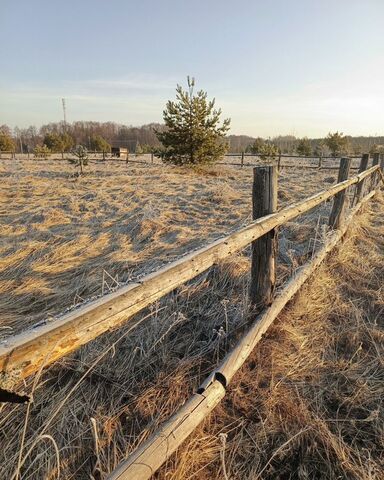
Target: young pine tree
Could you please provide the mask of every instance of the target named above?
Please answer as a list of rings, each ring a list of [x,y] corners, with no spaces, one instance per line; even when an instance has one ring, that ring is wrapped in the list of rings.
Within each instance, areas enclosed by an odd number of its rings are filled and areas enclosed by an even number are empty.
[[[208,101],[206,92],[201,90],[194,94],[194,79],[188,78],[188,91],[184,91],[179,84],[176,90],[176,101],[168,101],[166,108],[163,113],[164,121],[167,128],[163,131],[156,131],[157,137],[164,147],[156,153],[165,161],[177,165],[192,165],[214,163],[227,151],[227,144],[224,140],[226,133],[229,129],[230,119],[225,119],[220,127],[221,109],[215,109],[215,99]]]
[[[303,137],[305,138],[300,139],[297,145],[296,150],[298,154],[304,156],[309,156],[308,157],[312,155],[312,146],[310,141],[307,137]]]
[[[86,148],[82,145],[77,145],[71,152],[74,156],[74,158],[68,158],[68,161],[72,164],[79,168],[79,175],[83,175],[83,167],[87,165],[88,165],[88,152]]]
[[[0,151],[12,151],[12,153],[15,149],[15,143],[11,136],[8,134],[0,131]]]
[[[348,139],[341,133],[337,132],[333,133],[330,132],[324,140],[324,144],[328,147],[333,157],[337,157],[343,154],[347,153],[348,147]]]
[[[271,157],[275,157],[279,155],[279,148],[275,144],[270,141],[264,141],[261,137],[257,137],[253,144],[252,144],[247,147],[247,151],[260,157],[260,159],[265,160]]]

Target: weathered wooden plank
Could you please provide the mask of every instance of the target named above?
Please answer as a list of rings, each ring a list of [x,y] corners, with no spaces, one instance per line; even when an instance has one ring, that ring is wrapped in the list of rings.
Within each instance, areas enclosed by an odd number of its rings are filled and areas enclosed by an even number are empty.
[[[0,374],[23,378],[35,372],[101,335],[124,324],[133,315],[182,284],[195,277],[219,261],[240,250],[269,231],[291,220],[315,207],[351,185],[370,175],[380,167],[375,166],[359,175],[265,217],[258,220],[232,234],[191,253],[180,259],[167,265],[156,272],[145,276],[135,283],[129,284],[120,289],[48,323],[6,339],[0,344]]]
[[[254,307],[256,311],[260,310],[271,304],[273,296],[276,277],[276,262],[277,240],[276,229],[273,229],[252,243],[251,275],[250,294],[250,302]],[[253,168],[254,177],[252,193],[253,211],[253,221],[277,211],[277,170],[276,166],[262,166]]]
[[[334,231],[332,236],[312,260],[298,270],[274,301],[272,305],[261,314],[231,352],[226,357],[219,367],[213,371],[190,400],[141,446],[116,468],[106,480],[148,480],[184,441],[201,422],[206,418],[225,395],[225,389],[236,373],[242,366],[270,326],[283,309],[334,248],[345,234],[359,210],[376,192],[372,191],[353,209],[346,221],[339,230]],[[208,408],[195,395],[201,395],[207,398]]]
[[[186,402],[182,408],[136,451],[124,462],[121,463],[108,478],[110,480],[136,480],[150,477],[179,446],[212,411],[225,395],[225,387],[218,381],[213,381],[206,389],[194,394],[190,400]]]
[[[346,189],[334,195],[333,207],[329,219],[329,224],[332,228],[336,229],[340,228],[343,221],[344,211],[345,198],[346,194]],[[341,158],[340,165],[338,177],[338,182],[344,181],[348,179],[350,170],[351,162],[351,158]]]

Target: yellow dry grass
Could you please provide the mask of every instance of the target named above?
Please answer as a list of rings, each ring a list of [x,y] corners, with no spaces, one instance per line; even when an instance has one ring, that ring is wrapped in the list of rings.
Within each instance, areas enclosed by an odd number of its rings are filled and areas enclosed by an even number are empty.
[[[123,162],[93,163],[87,168],[84,178],[73,178],[74,168],[65,161],[0,160],[0,312],[1,316],[0,336],[17,333],[92,296],[98,295],[141,274],[149,271],[248,222],[251,217],[251,192],[252,170],[246,167],[242,170],[221,166],[212,170],[210,175],[161,166],[147,167]],[[318,190],[327,181],[336,181],[334,172],[299,171],[285,170],[280,179],[280,204],[286,204]]]
[[[162,479],[336,479],[380,480],[383,469],[383,318],[383,200],[381,196],[360,216],[339,253],[333,255],[285,311],[234,380],[222,404],[157,475]],[[0,244],[1,257],[8,267],[2,270],[0,302],[4,327],[18,331],[89,296],[99,294],[105,289],[143,273],[250,220],[251,169],[221,169],[208,175],[168,168],[93,164],[85,177],[75,181],[65,163],[2,163],[1,195],[9,199],[0,208],[1,221],[8,226]],[[179,407],[232,346],[251,319],[247,301],[249,282],[249,251],[244,251],[185,285],[141,313],[142,323],[132,331],[128,324],[117,331],[106,334],[27,381],[23,388],[33,394],[34,402],[31,406],[0,406],[0,479],[101,479]],[[296,266],[310,257],[313,249],[323,238],[322,228],[316,225],[330,209],[327,204],[280,231],[279,281],[286,279]],[[286,170],[280,176],[280,205],[305,197],[336,179],[328,172]],[[56,216],[45,213],[51,208],[61,212]],[[44,227],[46,219],[61,222]]]
[[[382,195],[357,222],[342,245],[318,271],[315,277],[302,289],[273,326],[249,360],[235,377],[226,398],[202,428],[190,438],[161,471],[157,478],[166,480],[213,479],[249,480],[258,479],[335,479],[377,480],[384,478],[384,413],[382,404],[384,396],[384,224],[383,216],[384,200]]]

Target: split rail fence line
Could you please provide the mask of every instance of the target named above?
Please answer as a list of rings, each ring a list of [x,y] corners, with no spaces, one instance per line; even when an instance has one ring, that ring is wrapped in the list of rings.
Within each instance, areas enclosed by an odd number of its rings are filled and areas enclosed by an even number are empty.
[[[363,170],[358,174],[308,198],[262,217],[235,232],[193,252],[136,281],[66,314],[57,319],[3,340],[0,345],[0,378],[24,378],[75,350],[106,332],[115,329],[125,323],[129,318],[176,288],[195,277],[220,261],[238,251],[282,225],[342,192],[352,185],[359,185],[365,178],[373,175],[380,167],[376,164],[368,170]],[[267,167],[256,167],[255,172],[262,171]],[[134,324],[139,320],[134,319],[130,321]],[[375,161],[379,162],[379,156]]]
[[[265,164],[268,160],[276,163],[279,169],[286,168],[302,168],[328,170],[337,170],[340,166],[328,165],[322,163],[326,160],[332,160],[338,162],[340,162],[341,157],[323,156],[304,156],[291,154],[266,155],[260,154],[232,153],[224,154],[224,158],[239,158],[241,162],[229,161],[224,161],[216,162],[215,165],[222,165],[244,167],[253,167]],[[154,161],[155,157],[153,153],[140,155],[131,154],[125,159],[117,160],[114,158],[106,161],[125,161],[127,164],[130,163],[140,164],[148,166],[161,166],[165,164],[161,161]],[[317,164],[307,164],[283,163],[283,159],[293,159],[294,161],[298,159],[306,160],[310,161],[315,160]],[[151,161],[137,160],[137,156],[143,156],[145,155],[150,155]],[[356,159],[361,158],[361,156],[350,156],[351,159]],[[252,162],[246,160],[247,157],[256,159]],[[351,166],[351,170],[357,170],[359,167]],[[95,161],[99,162],[102,160],[97,160]]]
[[[284,154],[270,155],[243,153],[228,153],[223,157],[234,158],[239,158],[240,162],[221,161],[216,163],[216,165],[223,165],[245,167],[254,167],[265,163],[268,159],[275,162],[279,168],[303,168],[327,170],[337,170],[340,166],[327,165],[323,162],[327,160],[340,161],[342,157],[322,156],[307,156],[291,154]],[[154,161],[155,156],[153,153],[145,154],[136,154],[134,153],[128,154],[127,158],[123,157],[119,158],[115,157],[110,157],[104,158],[102,153],[89,151],[90,156],[89,161],[99,163],[103,163],[107,164],[111,162],[142,164],[148,166],[158,166],[165,165],[160,161]],[[316,161],[316,164],[305,164],[283,163],[283,159],[292,159],[295,161],[299,159],[311,161]],[[0,159],[17,159],[16,155],[20,156],[20,154],[15,154],[14,152],[0,151]],[[35,159],[40,162],[50,160],[64,161],[67,159],[60,156],[55,157],[55,153],[50,155],[54,156],[46,159]],[[150,156],[150,161],[135,159],[142,156]],[[32,153],[22,154],[26,158],[34,157]],[[360,156],[348,156],[352,159],[362,158]],[[255,158],[254,162],[246,161],[247,158]],[[350,170],[356,170],[359,168],[352,165]],[[380,154],[373,154],[372,158]],[[3,155],[10,155],[10,157],[3,157]]]
[[[329,220],[330,227],[334,229],[331,236],[325,244],[314,256],[311,261],[300,267],[278,294],[273,298],[275,275],[276,232],[272,229],[252,243],[252,258],[250,300],[258,307],[264,307],[251,326],[221,363],[201,385],[187,402],[147,440],[132,453],[109,475],[108,480],[147,480],[155,473],[183,442],[212,411],[225,396],[227,386],[235,374],[242,366],[270,326],[286,305],[345,235],[355,216],[362,206],[375,195],[379,183],[383,176],[378,165],[379,157],[374,158],[375,165],[366,171],[365,157],[362,157],[360,168],[363,172],[348,181],[351,159],[342,158],[338,177],[339,183],[335,187],[343,185],[335,194],[333,191],[334,201]],[[254,168],[253,214],[257,215],[265,211],[274,212],[277,201],[277,177],[276,166]],[[362,191],[360,187],[367,176],[371,176],[370,191],[362,200],[355,195],[352,201],[355,205],[346,219],[344,213],[347,188],[354,184]],[[260,196],[259,187],[264,185],[264,195]],[[264,276],[256,269],[264,269]],[[384,168],[384,158],[380,166]]]

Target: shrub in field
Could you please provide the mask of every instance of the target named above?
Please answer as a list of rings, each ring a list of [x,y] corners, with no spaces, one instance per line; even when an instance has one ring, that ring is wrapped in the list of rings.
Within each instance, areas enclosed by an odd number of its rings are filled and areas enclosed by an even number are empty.
[[[220,126],[221,109],[215,109],[215,99],[208,101],[206,92],[200,90],[195,95],[194,90],[195,80],[188,77],[188,91],[184,91],[179,84],[176,89],[176,101],[168,101],[163,114],[166,129],[162,131],[155,130],[157,137],[164,147],[156,151],[156,155],[161,157],[163,161],[178,165],[194,165],[214,163],[224,155],[228,147],[224,139],[226,133],[229,129],[230,119],[225,119]]]
[[[313,154],[320,157],[326,155],[327,151],[327,147],[324,142],[324,140],[320,140],[316,145],[314,149]]]
[[[94,135],[96,136],[91,137],[91,146],[92,150],[103,153],[103,159],[105,159],[105,154],[111,152],[111,146],[103,137],[99,135]]]
[[[348,145],[348,140],[343,134],[338,132],[332,133],[330,132],[324,140],[324,144],[328,147],[330,151],[332,156],[335,157],[339,156],[342,154],[347,153]]]
[[[151,153],[153,152],[153,147],[150,146],[152,145],[144,144],[138,144],[136,148],[136,155],[139,155]]]
[[[15,145],[14,141],[11,136],[6,133],[4,133],[0,132],[0,151],[12,151],[12,153],[15,149]]]
[[[52,152],[57,153],[61,153],[64,159],[64,152],[68,151],[72,148],[74,143],[73,138],[69,135],[65,133],[64,134],[60,134],[52,132],[53,133],[47,133],[44,138],[44,143]]]
[[[257,138],[254,143],[248,146],[247,151],[250,153],[257,154],[260,158],[264,160],[269,157],[274,157],[279,155],[279,149],[276,145],[269,141],[265,141],[261,138]]]
[[[42,145],[37,145],[34,150],[34,154],[35,158],[42,159],[47,159],[51,153],[51,151],[48,147],[48,146],[44,144]]]
[[[312,148],[311,143],[307,137],[305,137],[300,140],[299,141],[297,145],[296,150],[299,155],[306,156],[311,156],[312,154]]]
[[[372,154],[377,153],[384,154],[384,145],[374,144],[370,149],[369,153]]]
[[[87,165],[88,163],[88,153],[87,149],[83,146],[81,145],[77,145],[71,152],[71,154],[75,157],[73,158],[68,158],[68,161],[74,165],[79,168],[80,174],[81,176],[83,173],[83,167]]]

